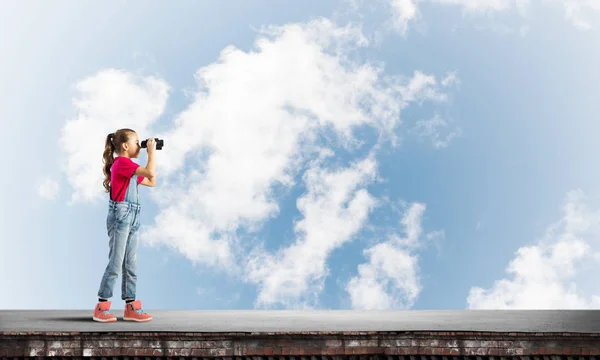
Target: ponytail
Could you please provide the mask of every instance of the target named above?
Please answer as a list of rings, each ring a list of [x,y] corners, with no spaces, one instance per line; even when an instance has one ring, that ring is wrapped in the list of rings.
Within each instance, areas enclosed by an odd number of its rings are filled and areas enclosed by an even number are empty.
[[[107,135],[105,143],[105,149],[103,155],[103,164],[104,162],[103,172],[105,176],[103,183],[104,189],[105,187],[106,192],[110,192],[111,168],[114,162],[114,158],[115,146],[113,140],[115,133],[111,133]]]

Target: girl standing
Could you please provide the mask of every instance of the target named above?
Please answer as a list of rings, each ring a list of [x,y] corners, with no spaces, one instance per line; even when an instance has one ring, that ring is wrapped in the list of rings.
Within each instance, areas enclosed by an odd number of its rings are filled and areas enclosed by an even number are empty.
[[[109,260],[102,278],[98,293],[99,300],[94,311],[93,320],[101,322],[114,322],[118,319],[109,312],[111,304],[108,300],[112,297],[114,284],[118,276],[122,273],[121,297],[126,302],[123,320],[138,321],[149,321],[153,318],[142,310],[141,300],[136,300],[136,265],[140,223],[139,218],[141,207],[139,202],[138,189],[139,184],[151,187],[156,186],[156,171],[154,158],[155,144],[154,137],[147,140],[148,161],[145,168],[130,160],[138,157],[141,149],[137,133],[130,129],[120,129],[107,135],[103,157],[105,179],[103,183],[106,190],[110,195],[108,213],[106,222],[109,239]],[[114,152],[118,155],[115,159]]]

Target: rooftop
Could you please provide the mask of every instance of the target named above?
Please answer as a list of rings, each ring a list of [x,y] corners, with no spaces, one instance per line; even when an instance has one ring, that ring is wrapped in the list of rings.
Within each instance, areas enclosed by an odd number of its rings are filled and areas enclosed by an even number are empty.
[[[153,321],[142,324],[122,321],[123,309],[113,307],[110,311],[118,317],[117,323],[99,323],[92,320],[92,310],[0,310],[0,332],[125,332],[129,331],[144,332],[278,332],[322,331],[327,332],[358,331],[461,331],[484,332],[566,332],[600,333],[600,310],[364,310],[312,310],[306,311],[276,310],[223,310],[211,311],[189,310],[145,310],[153,316]]]

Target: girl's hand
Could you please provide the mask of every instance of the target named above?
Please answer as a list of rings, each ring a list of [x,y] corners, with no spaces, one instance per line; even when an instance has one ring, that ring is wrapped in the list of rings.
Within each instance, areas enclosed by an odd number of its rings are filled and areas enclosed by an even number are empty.
[[[147,151],[149,154],[153,154],[155,150],[156,143],[155,142],[155,138],[153,137],[148,139],[147,140]]]

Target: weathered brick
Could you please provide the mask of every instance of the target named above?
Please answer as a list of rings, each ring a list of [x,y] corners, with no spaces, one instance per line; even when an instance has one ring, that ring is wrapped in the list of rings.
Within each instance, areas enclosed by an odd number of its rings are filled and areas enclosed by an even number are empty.
[[[166,348],[166,352],[165,356],[170,357],[176,356],[180,356],[179,349],[175,348],[168,348],[167,350]]]
[[[481,342],[477,340],[465,340],[463,343],[463,347],[468,348],[477,348],[481,347]]]
[[[151,356],[160,357],[158,356],[163,356],[163,350],[161,349],[153,349],[153,355]]]
[[[339,347],[343,346],[343,344],[342,340],[325,340],[325,346],[330,348],[333,347]]]
[[[491,356],[499,356],[500,352],[498,348],[490,348],[488,352],[488,355]]]
[[[515,356],[516,354],[516,349],[512,348],[499,348],[499,356]]]
[[[376,340],[349,340],[345,342],[345,346],[348,347],[373,347],[378,345],[378,341]]]
[[[464,349],[464,354],[468,356],[483,356],[487,355],[488,350],[487,348],[473,347],[469,347]]]
[[[47,344],[48,349],[58,349],[62,348],[62,341],[49,341]]]
[[[153,353],[154,355],[154,350],[152,349],[142,349],[141,348],[142,352],[141,356],[152,356]]]
[[[459,341],[457,340],[446,340],[442,342],[441,341],[439,346],[444,347],[452,348],[454,347],[458,347],[459,345]]]
[[[37,348],[33,347],[35,348],[30,348],[30,350],[28,356],[33,357],[40,356],[44,356],[45,354],[45,352],[43,348]],[[5,357],[7,356],[8,350],[7,349],[3,349],[1,350],[0,351],[0,357]]]
[[[83,347],[85,348],[89,348],[91,349],[100,347],[99,345],[99,341],[95,340],[84,340],[82,344]]]
[[[98,346],[102,348],[111,348],[115,347],[115,341],[113,340],[100,340]]]
[[[354,348],[353,349],[353,354],[361,355],[362,354],[367,354],[371,353],[370,348],[368,347],[356,347]]]
[[[230,340],[222,340],[218,341],[215,341],[215,345],[211,347],[224,348],[229,348],[233,346],[233,342]]]
[[[166,341],[165,343],[165,347],[168,348],[174,349],[178,348],[182,348],[183,346],[183,342],[181,341]],[[173,355],[176,356],[178,355]]]
[[[499,341],[498,343],[498,347],[503,348],[513,347],[514,346],[513,341]]]
[[[435,339],[423,339],[419,341],[419,345],[417,346],[426,347],[436,347],[440,346],[440,344],[439,340]]]
[[[395,339],[397,340],[382,339],[380,342],[380,346],[383,347],[407,347],[411,346],[411,340],[407,339]]]
[[[191,356],[196,357],[210,356],[209,355],[208,349],[192,349]]]
[[[131,345],[132,347],[141,348],[148,348],[149,346],[149,342],[146,340],[138,340],[140,339],[131,341]]]
[[[25,350],[21,348],[19,348],[14,350],[14,355],[12,356],[15,356],[20,357],[25,356]]]
[[[208,349],[208,353],[212,356],[230,356],[234,353],[233,352],[231,348],[227,349]]]
[[[264,346],[262,345],[264,344],[260,341],[256,340],[246,340],[243,342],[243,346],[247,348],[256,348]]]
[[[155,349],[162,348],[162,345],[160,340],[149,340],[147,346],[148,348]]]
[[[59,353],[58,356],[72,357],[75,356],[81,356],[82,352],[81,349],[69,348],[58,349]]]
[[[45,344],[46,343],[42,340],[30,340],[28,343],[29,347],[32,348],[44,348]],[[0,341],[0,345],[2,342],[3,341]]]
[[[499,347],[498,346],[498,342],[496,341],[480,341],[480,347],[495,348]]]

